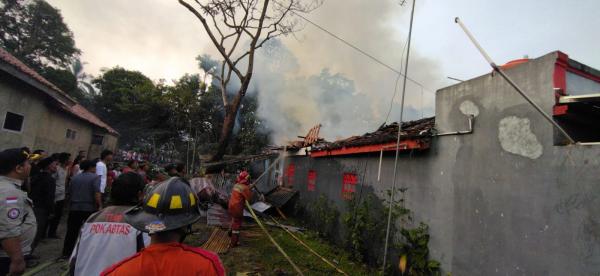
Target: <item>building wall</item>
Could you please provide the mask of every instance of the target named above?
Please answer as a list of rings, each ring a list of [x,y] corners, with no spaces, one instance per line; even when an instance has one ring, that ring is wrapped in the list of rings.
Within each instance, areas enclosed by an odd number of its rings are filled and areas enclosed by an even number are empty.
[[[0,149],[28,146],[32,149],[45,149],[48,153],[63,152],[68,152],[74,155],[83,150],[89,152],[93,132],[102,132],[88,123],[58,110],[50,105],[49,101],[32,88],[19,82],[13,78],[0,74]],[[7,111],[25,116],[22,132],[15,132],[1,129],[4,123],[5,115]],[[103,146],[98,150],[97,157],[103,148],[116,149],[117,137],[106,134]],[[76,131],[75,139],[66,138],[67,128]],[[90,158],[96,156],[89,154]]]
[[[45,149],[50,153],[61,152],[68,152],[75,155],[80,151],[87,151],[91,140],[92,130],[91,126],[78,119],[72,117],[50,108],[46,107],[44,119],[39,121],[37,125],[38,129],[36,138],[32,149],[36,148]],[[76,131],[76,135],[75,139],[70,139],[66,137],[67,128]]]
[[[13,80],[4,75],[0,74],[0,144],[1,148],[8,148],[21,147],[25,145],[32,146],[35,142],[35,138],[37,134],[37,124],[43,118],[46,109],[43,100],[30,96],[31,91],[25,91],[25,88],[19,91],[16,90],[14,85]],[[13,132],[2,129],[7,111],[19,114],[25,115],[22,132]]]
[[[88,153],[88,158],[100,158],[101,152],[106,149],[116,152],[117,148],[118,137],[100,130],[96,129],[97,130],[93,132],[96,134],[104,136],[103,142],[102,145],[93,145],[95,144],[90,145]]]
[[[412,210],[415,223],[422,221],[429,225],[431,237],[430,246],[432,257],[440,261],[444,270],[455,275],[591,275],[600,271],[600,158],[600,146],[554,146],[554,132],[552,126],[500,77],[488,74],[438,91],[436,99],[436,122],[439,132],[467,130],[467,113],[476,115],[474,133],[469,135],[435,137],[431,148],[425,152],[401,155],[399,163],[397,186],[409,188],[405,193],[406,207]],[[392,184],[394,154],[383,157],[381,181],[377,181],[379,154],[368,155],[318,158],[294,157],[287,159],[287,165],[294,164],[293,186],[301,191],[301,202],[308,204],[320,194],[324,194],[343,209],[345,205],[341,195],[342,176],[346,172],[355,172],[359,178],[356,193],[372,193],[382,197]],[[554,104],[553,73],[556,52],[511,69],[507,73],[550,115]],[[310,193],[306,188],[308,169],[316,170],[316,190]]]

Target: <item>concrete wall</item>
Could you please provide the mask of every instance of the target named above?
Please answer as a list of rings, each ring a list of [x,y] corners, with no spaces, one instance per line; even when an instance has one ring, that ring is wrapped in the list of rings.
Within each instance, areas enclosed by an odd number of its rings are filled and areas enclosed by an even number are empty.
[[[52,106],[49,98],[45,98],[41,93],[9,76],[0,73],[0,149],[28,146],[31,149],[45,149],[48,153],[67,152],[75,155],[80,151],[90,151],[90,144],[93,132],[104,133],[88,123],[56,109]],[[2,129],[7,110],[25,116],[22,132],[15,132]],[[116,149],[117,137],[105,133],[104,143],[96,156],[104,148]],[[76,131],[75,139],[66,138],[67,128]],[[90,154],[90,158],[95,157]]]
[[[82,121],[50,108],[46,107],[44,117],[42,120],[38,121],[36,125],[37,129],[37,134],[32,149],[36,148],[45,149],[50,153],[61,152],[69,152],[75,156],[79,151],[87,151],[91,140],[92,131],[92,127]],[[76,135],[75,139],[70,139],[66,137],[67,128],[76,131]]]
[[[429,151],[412,154],[403,154],[400,159],[398,187],[406,187],[406,206],[412,210],[415,222],[422,221],[430,225],[432,257],[440,261],[444,270],[455,275],[591,275],[600,272],[600,182],[600,146],[554,146],[553,128],[500,77],[488,74],[438,91],[436,99],[436,124],[440,132],[468,129],[466,113],[476,115],[474,133],[470,135],[435,137]],[[320,194],[325,194],[341,208],[345,205],[341,195],[342,176],[344,172],[355,172],[360,177],[356,192],[371,191],[381,196],[392,186],[393,155],[386,155],[383,160],[381,182],[377,182],[378,154],[354,156],[317,158],[293,157],[286,161],[295,165],[294,187],[300,190],[302,202],[309,203]],[[552,73],[557,54],[553,53],[509,70],[508,74],[546,111],[551,114],[554,101]],[[306,188],[308,169],[317,171],[316,191],[308,192]]]
[[[104,137],[102,145],[93,145],[95,144],[90,145],[88,152],[88,158],[92,159],[96,158],[100,158],[101,152],[106,149],[110,150],[116,153],[117,151],[117,145],[118,137],[101,130],[97,129],[93,133],[96,134],[104,136]]]

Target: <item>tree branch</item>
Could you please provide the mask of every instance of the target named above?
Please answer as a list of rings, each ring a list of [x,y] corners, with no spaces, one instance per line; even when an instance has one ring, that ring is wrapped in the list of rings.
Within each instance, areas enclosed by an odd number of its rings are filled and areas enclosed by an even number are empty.
[[[201,22],[203,26],[207,32],[211,40],[216,47],[219,52],[222,56],[224,60],[232,69],[241,80],[244,77],[238,69],[234,67],[230,57],[226,53],[224,48],[220,45],[207,23],[206,19],[193,7],[183,0],[178,0],[179,3],[185,7],[197,17]]]

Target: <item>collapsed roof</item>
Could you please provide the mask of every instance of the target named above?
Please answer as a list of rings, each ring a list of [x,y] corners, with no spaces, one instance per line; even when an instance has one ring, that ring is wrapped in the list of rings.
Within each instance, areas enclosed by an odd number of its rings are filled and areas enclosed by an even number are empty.
[[[354,136],[332,142],[320,142],[312,146],[311,153],[322,151],[329,151],[347,148],[352,148],[368,146],[377,146],[384,150],[389,148],[391,143],[395,144],[397,140],[398,130],[398,123],[395,122],[387,125],[384,125],[377,130],[360,136]],[[401,141],[412,140],[416,140],[423,141],[428,143],[430,138],[435,134],[435,117],[431,117],[418,120],[403,122],[402,125]]]

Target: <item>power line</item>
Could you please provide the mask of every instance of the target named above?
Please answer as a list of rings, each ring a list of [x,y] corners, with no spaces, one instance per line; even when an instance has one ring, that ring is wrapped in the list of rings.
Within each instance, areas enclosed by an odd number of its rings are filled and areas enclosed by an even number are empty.
[[[390,100],[390,105],[384,121],[383,124],[386,124],[388,120],[392,110],[394,101],[397,93],[398,83],[400,79],[401,75],[399,74],[398,73],[394,86],[394,92],[391,101]],[[404,57],[404,52],[406,48],[407,42],[404,43],[406,44],[404,44],[401,56],[401,59]],[[402,70],[403,65],[402,61],[401,61],[400,66],[400,70]],[[404,3],[400,4],[403,5]]]
[[[425,88],[425,90],[431,92],[429,93],[435,94],[434,92],[428,89],[421,83],[409,77],[404,75],[403,73],[389,65],[372,55],[342,38],[332,32],[328,30],[316,23],[305,17],[296,11],[290,10],[290,12],[304,20],[327,34],[343,43],[377,63],[395,73],[402,76],[421,87]],[[284,8],[288,8],[287,7],[276,1],[272,2]]]

